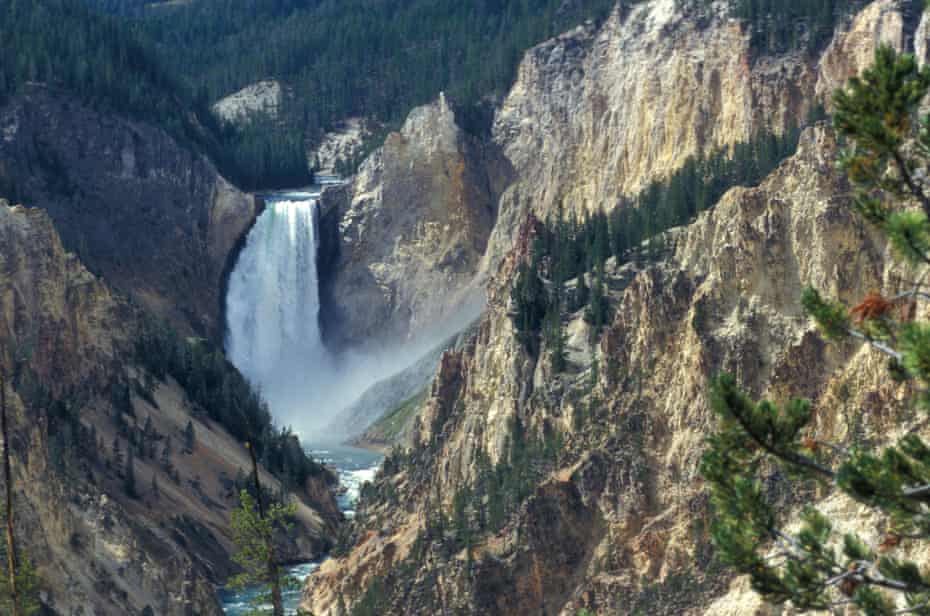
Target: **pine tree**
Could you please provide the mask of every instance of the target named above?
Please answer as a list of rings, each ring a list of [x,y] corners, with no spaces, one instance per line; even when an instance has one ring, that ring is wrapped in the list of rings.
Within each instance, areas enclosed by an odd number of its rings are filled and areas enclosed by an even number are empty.
[[[590,379],[589,386],[591,392],[594,392],[598,386],[600,373],[600,364],[598,356],[598,346],[592,343],[590,353]]]
[[[930,614],[930,578],[900,550],[930,538],[930,445],[913,432],[878,453],[863,443],[841,446],[817,441],[811,425],[812,407],[808,401],[794,400],[780,406],[768,401],[755,402],[740,390],[734,378],[723,374],[712,381],[711,402],[722,423],[702,460],[701,471],[711,487],[714,516],[710,532],[721,559],[751,578],[753,588],[771,603],[790,602],[800,610],[829,610],[849,603],[868,615]],[[905,267],[924,271],[913,288],[890,299],[873,292],[851,310],[837,302],[825,299],[814,289],[805,290],[800,301],[827,338],[861,340],[888,358],[891,379],[913,381],[920,393],[916,402],[926,408],[930,405],[930,322],[916,319],[917,304],[930,298],[924,286],[930,258],[930,198],[926,176],[914,170],[926,168],[930,155],[930,119],[917,122],[917,108],[930,89],[930,69],[920,70],[913,56],[898,56],[889,46],[876,51],[875,64],[836,95],[835,127],[851,144],[839,160],[854,189],[854,209],[885,234]],[[830,486],[873,510],[886,534],[880,546],[872,546],[854,531],[837,538],[830,519],[811,504],[803,508],[800,531],[787,531],[768,497],[762,475],[773,464],[797,480],[806,479]]]
[[[171,456],[172,452],[171,443],[171,438],[166,436],[164,446],[161,453],[160,464],[161,467],[164,472],[170,475],[173,468]]]
[[[553,374],[557,374],[563,372],[567,366],[566,337],[561,316],[561,312],[558,305],[554,303],[550,308],[550,311],[546,318],[546,326],[547,332],[546,341],[549,353],[550,368]]]
[[[246,443],[252,463],[255,498],[246,488],[239,491],[240,506],[232,512],[233,536],[238,549],[232,559],[243,568],[243,573],[233,578],[230,583],[233,588],[244,589],[260,585],[267,588],[267,592],[259,593],[252,601],[252,608],[257,609],[264,604],[271,603],[273,616],[284,616],[282,591],[297,583],[280,565],[274,538],[276,532],[288,532],[297,509],[294,504],[284,505],[275,503],[268,508],[264,503],[263,491],[259,478],[258,466],[254,448],[251,443]]]
[[[0,614],[9,614],[13,616],[27,616],[40,613],[41,607],[39,594],[41,581],[33,563],[26,551],[17,546],[15,551],[16,557],[16,567],[13,584],[8,576],[0,576]],[[5,542],[0,542],[0,560],[7,563],[11,554]],[[0,517],[5,525],[7,517],[4,511],[0,511]]]
[[[195,430],[191,420],[189,420],[185,428],[184,435],[184,452],[188,454],[193,453],[196,441]]]
[[[589,304],[588,308],[585,313],[585,320],[591,326],[590,331],[590,335],[592,343],[597,340],[603,328],[607,323],[609,316],[609,306],[605,290],[603,268],[599,266],[595,271],[594,284],[591,290]]]
[[[122,468],[123,462],[122,453],[118,436],[114,438],[112,445],[112,455],[113,465],[119,474]]]
[[[547,310],[548,298],[546,290],[535,267],[524,262],[519,267],[512,294],[514,309],[513,320],[519,339],[530,352],[536,353],[538,345],[537,337]]]
[[[7,566],[7,575],[0,577],[0,607],[5,608],[3,612],[16,616],[25,616],[37,612],[39,608],[38,597],[38,580],[33,567],[27,555],[17,545],[14,529],[14,515],[13,486],[10,446],[10,420],[8,413],[6,394],[6,377],[0,365],[0,432],[3,442],[2,456],[3,460],[3,477],[5,500],[2,516],[6,533],[5,541],[0,546],[1,555]]]
[[[96,464],[99,460],[101,445],[98,441],[98,437],[97,430],[95,425],[91,425],[88,437],[88,443],[87,447],[88,455],[92,463]]]
[[[132,498],[137,498],[136,483],[134,471],[134,456],[132,448],[129,448],[128,451],[125,471],[124,476],[124,490],[127,495]]]
[[[590,295],[590,291],[586,283],[586,277],[585,272],[579,272],[577,279],[573,307],[575,311],[583,307],[588,303]]]

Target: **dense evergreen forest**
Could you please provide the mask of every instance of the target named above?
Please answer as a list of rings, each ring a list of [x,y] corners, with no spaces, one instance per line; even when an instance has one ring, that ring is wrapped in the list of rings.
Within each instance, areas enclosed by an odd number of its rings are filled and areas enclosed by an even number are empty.
[[[0,42],[0,98],[14,94],[30,81],[50,82],[72,90],[92,104],[160,124],[174,136],[209,154],[227,176],[246,189],[294,186],[311,181],[304,154],[306,144],[346,116],[366,116],[390,126],[400,122],[413,106],[429,102],[442,90],[457,101],[470,128],[477,131],[489,114],[474,111],[484,102],[507,91],[523,52],[534,44],[587,19],[603,20],[617,0],[482,0],[474,3],[443,0],[198,0],[181,6],[140,0],[31,0],[3,3],[4,38]],[[838,18],[865,0],[731,0],[732,14],[748,22],[758,50],[779,52],[798,47],[816,48],[828,38]],[[284,81],[288,91],[279,121],[255,119],[245,127],[222,126],[208,110],[210,103],[242,87],[270,76]]]
[[[181,142],[210,155],[226,176],[245,188],[292,185],[309,182],[311,178],[304,159],[302,141],[298,138],[266,137],[267,132],[259,130],[242,130],[219,124],[207,107],[207,98],[192,96],[192,89],[164,67],[148,46],[141,42],[137,34],[115,19],[92,12],[77,0],[24,0],[0,3],[0,21],[3,25],[3,35],[0,39],[0,103],[20,92],[31,82],[42,82],[68,90],[96,108],[124,114],[159,125]]]
[[[866,4],[868,0],[730,0],[732,15],[745,21],[750,29],[754,48],[761,52],[777,53],[798,49],[813,51],[820,48],[830,40],[838,20],[845,15]]]
[[[209,103],[256,81],[275,77],[288,87],[278,121],[257,118],[232,136],[218,130],[223,151],[217,154],[245,187],[295,185],[305,180],[303,148],[340,120],[352,116],[363,116],[390,127],[399,124],[412,107],[431,101],[444,90],[459,104],[469,129],[490,116],[474,109],[487,97],[507,91],[521,56],[528,47],[589,18],[604,19],[616,0],[583,0],[571,4],[558,0],[482,0],[476,3],[453,0],[200,0],[169,9],[145,0],[82,0],[94,9],[124,17],[138,39],[149,42],[163,65],[176,70],[183,91],[194,93],[190,99],[201,111]]]
[[[151,5],[156,4],[157,0],[88,0],[84,3],[99,11],[114,15],[129,17],[139,17],[144,16],[147,8],[151,9]]]
[[[465,107],[487,95],[504,92],[512,82],[517,65],[524,51],[534,44],[588,18],[604,19],[616,0],[585,0],[568,4],[561,0],[388,0],[211,0],[192,3],[183,9],[141,22],[141,26],[170,65],[181,67],[189,83],[204,86],[213,100],[261,79],[276,77],[294,89],[288,120],[299,122],[311,137],[346,116],[361,115],[387,122],[402,120],[412,107],[432,100],[443,90]]]

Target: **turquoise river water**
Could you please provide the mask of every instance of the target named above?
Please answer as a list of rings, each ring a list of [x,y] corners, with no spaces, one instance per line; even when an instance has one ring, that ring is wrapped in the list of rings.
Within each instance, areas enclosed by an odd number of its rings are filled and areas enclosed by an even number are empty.
[[[314,458],[320,460],[338,471],[342,490],[338,497],[339,506],[348,518],[354,515],[354,506],[359,494],[359,490],[362,484],[373,479],[382,458],[379,454],[368,451],[342,445],[311,447],[311,452]],[[220,589],[220,596],[225,614],[229,616],[242,616],[248,613],[249,603],[261,589],[257,588],[238,593],[228,589]],[[302,593],[302,584],[299,588],[286,592],[284,597],[286,614],[296,614]],[[321,564],[321,560],[301,564],[291,567],[290,573],[302,582]]]

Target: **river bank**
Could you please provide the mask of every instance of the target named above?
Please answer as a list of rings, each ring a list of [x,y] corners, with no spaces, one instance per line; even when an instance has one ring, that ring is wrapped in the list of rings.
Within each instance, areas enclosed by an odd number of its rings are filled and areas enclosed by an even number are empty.
[[[358,499],[361,486],[374,478],[383,457],[380,453],[345,445],[312,445],[308,448],[312,456],[337,471],[340,483],[340,490],[337,499],[340,509],[349,519],[355,515],[354,506]],[[303,590],[303,581],[325,561],[325,557],[320,560],[294,565],[289,568],[289,573],[300,582],[296,587],[285,591],[284,598],[286,613],[290,615],[296,614]],[[251,600],[262,591],[258,587],[239,592],[223,588],[219,592],[224,612],[227,616],[243,616],[249,613]]]

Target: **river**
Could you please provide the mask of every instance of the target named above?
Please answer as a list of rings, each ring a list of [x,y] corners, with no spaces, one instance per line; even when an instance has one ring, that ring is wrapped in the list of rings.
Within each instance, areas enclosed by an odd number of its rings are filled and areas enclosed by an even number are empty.
[[[380,454],[343,445],[320,445],[309,449],[315,459],[322,461],[339,472],[340,485],[345,489],[338,496],[339,507],[347,517],[352,517],[361,485],[373,478],[382,459]],[[243,616],[249,612],[249,603],[261,589],[255,588],[240,593],[227,589],[220,589],[220,596],[224,612],[229,616]],[[285,609],[287,614],[291,615],[295,614],[301,598],[304,580],[324,561],[319,560],[290,567],[290,573],[301,582],[299,587],[284,593]]]

